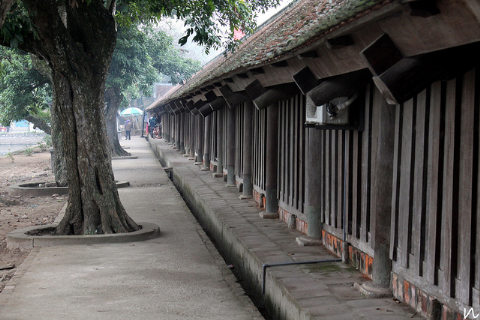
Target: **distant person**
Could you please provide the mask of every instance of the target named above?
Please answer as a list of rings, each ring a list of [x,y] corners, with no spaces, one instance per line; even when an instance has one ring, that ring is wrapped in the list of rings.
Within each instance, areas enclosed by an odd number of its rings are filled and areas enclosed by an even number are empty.
[[[150,134],[153,139],[153,131],[155,127],[156,123],[156,121],[155,117],[151,117],[149,120],[149,128],[148,126],[149,132]]]
[[[131,131],[133,126],[132,122],[129,121],[131,120],[127,120],[125,124],[126,140],[131,140]]]

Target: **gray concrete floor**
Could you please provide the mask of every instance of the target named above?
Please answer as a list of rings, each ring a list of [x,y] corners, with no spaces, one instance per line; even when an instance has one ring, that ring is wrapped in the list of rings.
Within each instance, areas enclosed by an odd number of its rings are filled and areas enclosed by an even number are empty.
[[[119,189],[122,202],[134,221],[155,223],[161,227],[161,237],[147,241],[116,244],[65,246],[35,248],[0,295],[0,319],[263,319],[238,284],[223,260],[194,218],[162,169],[145,140],[133,135],[132,140],[120,142],[138,159],[114,160],[113,165],[116,179],[131,181],[131,188]]]
[[[211,171],[204,171],[162,139],[152,139],[151,144],[166,164],[174,169],[174,179],[185,193],[184,197],[189,201],[192,208],[200,208],[198,214],[207,227],[224,254],[233,262],[236,268],[246,270],[244,277],[257,281],[255,290],[260,290],[262,278],[262,265],[266,263],[277,263],[338,258],[322,246],[300,246],[295,242],[296,237],[302,235],[299,231],[287,228],[287,224],[277,219],[261,219],[258,213],[262,211],[253,200],[242,200],[238,198],[240,194],[236,188],[226,188],[223,179],[214,178]],[[256,299],[264,299],[282,318],[293,319],[404,319],[418,319],[422,318],[414,309],[403,303],[399,303],[391,298],[374,299],[366,297],[354,288],[354,283],[362,284],[367,278],[351,266],[339,262],[326,264],[298,265],[267,268],[266,296],[258,295]]]

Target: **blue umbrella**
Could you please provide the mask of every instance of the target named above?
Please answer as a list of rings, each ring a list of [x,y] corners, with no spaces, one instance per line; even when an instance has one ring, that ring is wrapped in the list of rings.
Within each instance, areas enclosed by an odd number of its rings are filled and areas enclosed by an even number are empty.
[[[121,111],[120,115],[125,117],[130,116],[139,116],[143,114],[143,111],[141,109],[135,108],[128,108],[122,111]]]

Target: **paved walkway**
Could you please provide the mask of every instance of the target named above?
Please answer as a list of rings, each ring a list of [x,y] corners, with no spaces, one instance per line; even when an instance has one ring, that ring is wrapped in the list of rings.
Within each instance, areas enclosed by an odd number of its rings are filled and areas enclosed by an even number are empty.
[[[162,236],[151,240],[131,243],[35,248],[0,295],[0,319],[262,319],[260,315],[246,296],[227,266],[201,228],[155,157],[145,139],[135,136],[129,141],[121,141],[137,159],[113,160],[116,179],[131,181],[131,188],[119,189],[122,202],[131,216],[138,222],[150,222],[160,226]],[[236,188],[226,188],[222,179],[213,178],[210,172],[205,172],[161,140],[154,140],[154,145],[169,161],[175,172],[174,181],[190,191],[189,201],[197,201],[192,210],[208,212],[207,226],[216,238],[217,244],[228,256],[228,264],[232,263],[237,271],[248,269],[253,276],[244,281],[257,291],[262,281],[262,264],[266,263],[336,258],[322,247],[300,247],[294,242],[298,232],[288,229],[284,223],[276,220],[263,220],[258,215],[259,210],[251,201],[239,200]],[[397,304],[391,299],[368,299],[353,288],[353,283],[366,281],[357,271],[341,263],[323,265],[305,265],[268,268],[266,282],[266,298],[282,316],[289,319],[402,319],[421,318],[405,304]]]
[[[240,200],[237,188],[226,187],[223,179],[214,178],[211,171],[201,171],[201,167],[182,155],[170,145],[161,139],[152,139],[150,142],[154,151],[166,166],[172,167],[173,180],[187,202],[208,232],[212,235],[225,258],[232,263],[256,295],[255,300],[264,301],[265,306],[278,318],[297,319],[369,319],[388,320],[422,318],[415,310],[402,303],[398,303],[391,298],[375,299],[364,297],[354,287],[354,283],[363,283],[367,279],[353,268],[343,263],[312,264],[271,267],[267,269],[266,276],[265,295],[262,294],[263,268],[264,264],[330,259],[337,257],[321,246],[300,247],[295,241],[296,237],[302,235],[296,230],[288,229],[286,223],[276,220],[266,220],[259,217],[260,210],[253,200]]]
[[[0,319],[209,319],[263,319],[246,296],[227,266],[196,221],[158,162],[145,139],[135,136],[130,141],[120,141],[138,159],[114,160],[113,165],[116,179],[131,181],[131,188],[119,189],[122,202],[133,219],[138,222],[151,222],[160,226],[162,236],[151,240],[131,243],[34,248],[0,296]]]

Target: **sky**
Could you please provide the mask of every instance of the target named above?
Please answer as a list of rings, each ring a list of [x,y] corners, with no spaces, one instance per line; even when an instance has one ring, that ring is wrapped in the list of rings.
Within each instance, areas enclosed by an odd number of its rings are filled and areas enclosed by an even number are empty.
[[[199,60],[201,63],[203,65],[207,63],[212,59],[223,52],[222,50],[212,50],[208,55],[205,53],[203,48],[190,41],[188,41],[186,45],[181,47],[187,52],[187,57]],[[182,21],[172,19],[168,19],[167,21],[162,21],[160,25],[164,28],[168,28],[176,40],[177,41],[183,34],[184,27]],[[275,8],[271,8],[264,14],[260,13],[257,21],[257,25],[260,25],[273,15],[279,11],[293,1],[291,0],[281,0],[279,6]]]

